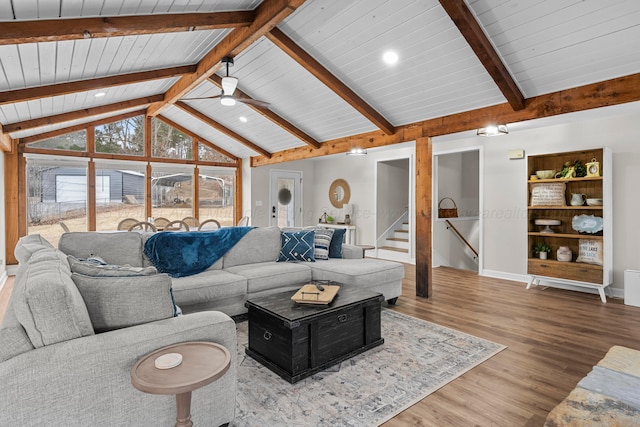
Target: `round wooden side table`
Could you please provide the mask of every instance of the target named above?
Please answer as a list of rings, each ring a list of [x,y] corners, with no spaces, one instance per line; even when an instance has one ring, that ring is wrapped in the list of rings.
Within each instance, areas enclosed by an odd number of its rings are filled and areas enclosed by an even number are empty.
[[[192,391],[215,381],[226,373],[230,366],[231,356],[228,349],[221,345],[209,342],[186,342],[165,347],[155,351],[138,360],[131,370],[131,381],[133,386],[141,391],[152,394],[176,394],[177,412],[176,427],[192,427],[190,409]],[[168,369],[159,369],[155,367],[155,359],[167,353],[180,353],[183,357],[181,365]]]

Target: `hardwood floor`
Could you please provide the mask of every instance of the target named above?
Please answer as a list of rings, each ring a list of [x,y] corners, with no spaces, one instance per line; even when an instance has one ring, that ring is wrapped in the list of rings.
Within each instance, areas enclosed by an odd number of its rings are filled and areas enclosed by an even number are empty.
[[[384,424],[385,427],[400,426],[541,426],[550,410],[562,400],[605,354],[612,345],[620,345],[640,349],[640,308],[627,306],[619,299],[610,299],[607,304],[602,304],[597,295],[547,288],[524,289],[526,284],[477,276],[475,273],[445,268],[434,269],[433,298],[427,299],[415,297],[415,267],[407,264],[403,292],[393,310],[446,326],[508,346],[508,348],[437,391]],[[8,281],[0,294],[0,318],[4,315],[5,305],[13,283]]]
[[[385,426],[542,426],[549,411],[562,400],[605,354],[612,345],[620,345],[640,349],[640,308],[623,305],[622,299],[609,299],[608,304],[602,304],[597,295],[540,287],[526,291],[524,283],[481,277],[474,273],[446,268],[434,269],[433,298],[427,299],[415,297],[415,268],[407,265],[402,295],[394,310],[502,344],[508,348],[455,380],[387,422]]]

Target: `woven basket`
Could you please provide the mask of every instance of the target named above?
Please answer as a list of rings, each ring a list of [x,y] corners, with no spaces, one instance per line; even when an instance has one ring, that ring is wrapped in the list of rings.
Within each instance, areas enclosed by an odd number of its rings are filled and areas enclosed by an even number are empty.
[[[438,217],[441,218],[451,218],[458,217],[457,206],[454,200],[448,197],[447,197],[440,199],[438,206]],[[444,200],[450,200],[453,205],[453,208],[442,208],[441,206]]]

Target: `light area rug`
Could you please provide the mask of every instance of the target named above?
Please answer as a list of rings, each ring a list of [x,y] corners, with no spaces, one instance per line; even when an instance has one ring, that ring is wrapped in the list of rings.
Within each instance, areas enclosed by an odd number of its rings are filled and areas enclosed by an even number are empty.
[[[248,321],[238,323],[238,370],[236,418],[230,425],[239,427],[254,426],[375,426],[381,424],[504,349],[502,345],[383,308],[381,322],[383,344],[294,384],[288,382],[245,354]]]

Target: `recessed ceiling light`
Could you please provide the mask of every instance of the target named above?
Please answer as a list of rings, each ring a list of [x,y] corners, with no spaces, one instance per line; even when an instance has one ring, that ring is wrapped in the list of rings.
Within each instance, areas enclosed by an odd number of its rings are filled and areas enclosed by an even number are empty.
[[[104,92],[97,92],[99,93],[95,93],[94,96],[95,97],[102,97],[106,95],[106,93]]]
[[[388,51],[383,54],[383,59],[385,63],[389,65],[393,65],[397,63],[399,58],[397,54],[393,51]]]
[[[248,119],[246,117],[242,116],[240,116],[239,118],[239,122],[240,121],[244,123],[247,123],[248,121]]]

